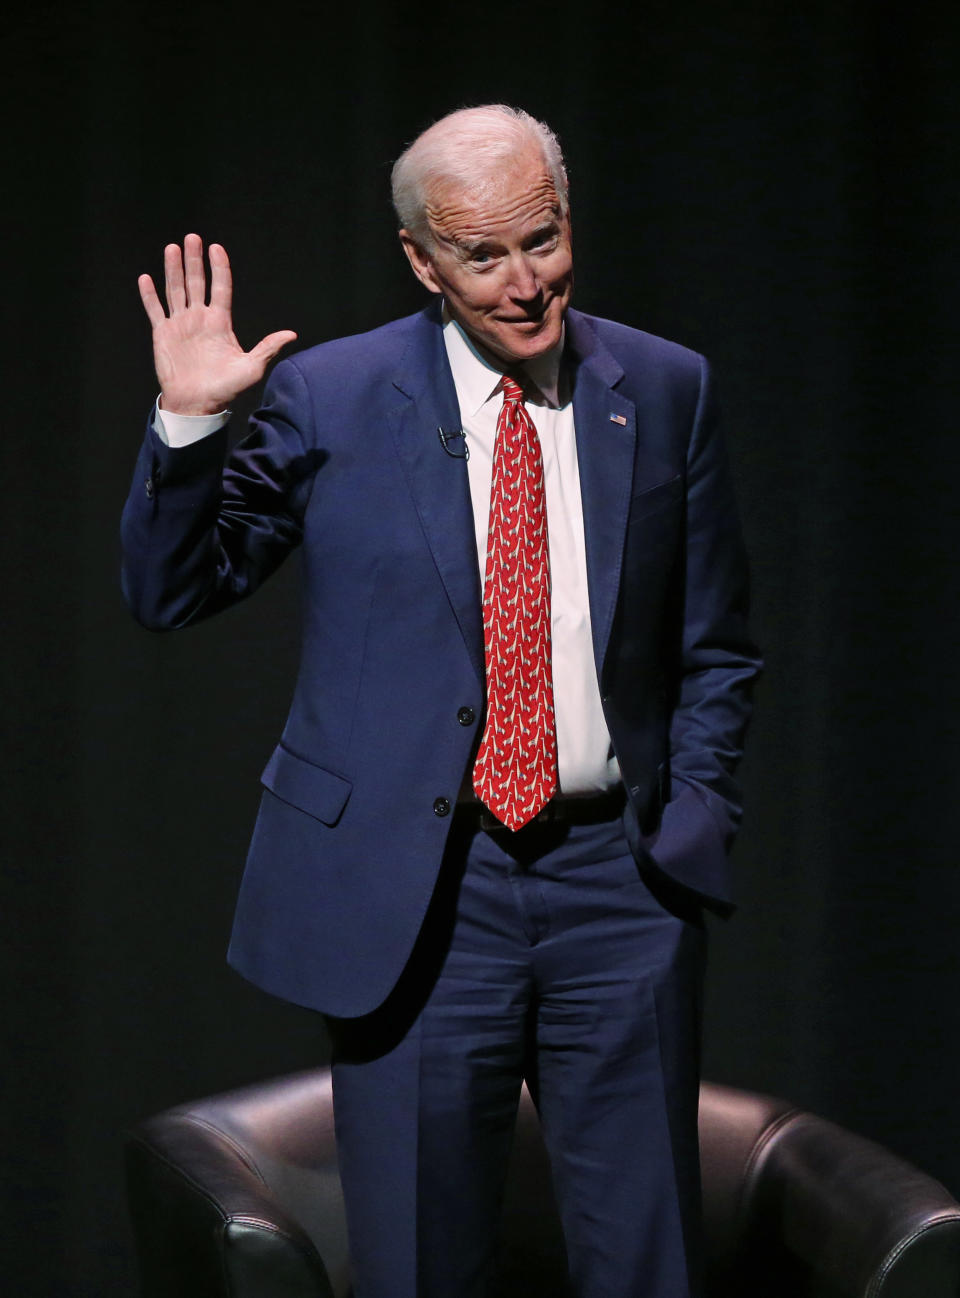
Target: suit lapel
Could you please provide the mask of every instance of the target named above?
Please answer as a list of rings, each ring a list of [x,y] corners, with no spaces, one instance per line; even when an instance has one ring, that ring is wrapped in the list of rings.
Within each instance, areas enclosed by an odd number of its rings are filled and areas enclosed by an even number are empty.
[[[460,430],[461,422],[456,392],[446,353],[438,311],[432,308],[417,317],[410,340],[392,381],[397,401],[390,411],[390,424],[398,455],[428,544],[478,678],[484,683],[482,597],[466,459],[445,450],[437,432]],[[638,433],[635,403],[614,389],[623,377],[622,367],[598,339],[588,321],[573,309],[566,316],[585,539],[587,571],[594,654],[599,674],[606,654],[621,580],[624,543],[632,493]]]
[[[469,482],[462,441],[453,442],[450,451],[445,449],[437,429],[449,432],[461,429],[459,406],[437,312],[430,308],[415,320],[413,335],[393,379],[397,400],[389,415],[398,455],[430,550],[481,685],[484,680],[482,616],[482,599]]]
[[[578,312],[570,311],[566,319],[572,363],[573,404],[585,537],[587,572],[594,652],[599,676],[607,650],[620,583],[624,543],[632,490],[637,437],[635,404],[614,390],[624,373],[621,366],[599,341],[588,323]]]

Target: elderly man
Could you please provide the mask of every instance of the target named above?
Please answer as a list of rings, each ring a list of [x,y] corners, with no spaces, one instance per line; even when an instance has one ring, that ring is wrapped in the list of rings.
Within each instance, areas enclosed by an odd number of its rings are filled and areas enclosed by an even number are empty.
[[[499,105],[451,113],[420,136],[393,168],[402,249],[435,301],[422,314],[302,352],[276,366],[247,437],[228,455],[225,409],[294,334],[275,333],[244,354],[230,328],[230,267],[223,247],[211,245],[209,305],[199,237],[165,249],[166,310],[148,276],[140,278],[162,392],[151,418],[124,517],[125,597],[147,627],[180,627],[249,594],[295,546],[303,546],[303,660],[287,725],[263,775],[265,789],[241,891],[229,959],[261,988],[324,1012],[332,1035],[337,1129],[358,1298],[464,1298],[484,1291],[520,1084],[526,1080],[540,1112],[565,1233],[573,1291],[582,1298],[681,1298],[698,1293],[697,1061],[704,936],[701,906],[728,907],[726,851],[740,816],[734,773],[759,662],[745,627],[745,567],[705,361],[675,344],[570,309],[573,275],[566,173],[555,136],[525,113]]]

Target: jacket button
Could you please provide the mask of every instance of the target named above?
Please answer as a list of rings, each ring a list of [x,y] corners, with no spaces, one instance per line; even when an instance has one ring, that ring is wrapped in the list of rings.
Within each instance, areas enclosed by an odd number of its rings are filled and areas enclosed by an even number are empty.
[[[149,477],[145,480],[144,485],[145,493],[147,497],[152,499],[154,494],[154,483],[152,478]]]
[[[460,725],[465,727],[473,724],[475,717],[475,712],[473,708],[469,706],[464,706],[459,709],[457,715],[457,719]]]
[[[449,799],[445,797],[437,797],[433,804],[433,810],[435,815],[439,817],[444,817],[448,815],[451,809],[451,805]]]

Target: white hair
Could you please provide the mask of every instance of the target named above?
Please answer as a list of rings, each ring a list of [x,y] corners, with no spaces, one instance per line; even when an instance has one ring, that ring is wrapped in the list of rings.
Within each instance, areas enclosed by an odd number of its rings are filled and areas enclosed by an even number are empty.
[[[392,200],[399,222],[422,246],[429,249],[433,242],[426,212],[428,186],[439,180],[453,181],[466,187],[476,184],[478,178],[493,171],[526,144],[535,143],[540,150],[556,191],[562,214],[568,213],[568,181],[560,146],[554,131],[524,111],[504,104],[491,104],[455,111],[440,119],[417,137],[398,158],[392,170]]]

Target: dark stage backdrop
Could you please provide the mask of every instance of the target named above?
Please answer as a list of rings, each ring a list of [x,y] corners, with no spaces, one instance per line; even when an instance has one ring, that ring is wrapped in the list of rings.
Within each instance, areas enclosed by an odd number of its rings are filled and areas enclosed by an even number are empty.
[[[782,1094],[886,1143],[960,1189],[955,1088],[960,997],[958,823],[957,475],[957,34],[953,6],[917,3],[639,3],[622,12],[604,3],[495,6],[291,3],[247,10],[178,1],[55,7],[40,0],[5,22],[2,302],[3,750],[4,1099],[4,1281],[17,1295],[129,1295],[134,1280],[121,1191],[120,1129],[173,1102],[322,1060],[325,1044],[313,1015],[270,1001],[228,972],[222,957],[263,765],[279,733],[296,663],[296,564],[247,605],[189,633],[158,638],[133,625],[118,597],[117,520],[155,384],[135,276],[160,267],[162,244],[193,229],[228,246],[236,268],[238,332],[247,346],[272,328],[295,327],[304,345],[375,325],[423,302],[397,250],[388,200],[388,164],[421,127],[454,106],[500,99],[520,103],[556,126],[570,158],[580,306],[703,349],[718,368],[755,579],[756,628],[769,660],[747,762],[748,818],[736,853],[742,909],[730,924],[715,923],[705,1057],[708,1076]]]

